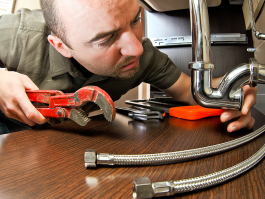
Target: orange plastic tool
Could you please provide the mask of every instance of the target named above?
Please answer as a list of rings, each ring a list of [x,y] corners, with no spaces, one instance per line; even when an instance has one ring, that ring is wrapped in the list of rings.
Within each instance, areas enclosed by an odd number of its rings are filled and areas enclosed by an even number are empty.
[[[223,109],[219,109],[205,108],[198,105],[194,105],[196,106],[183,106],[171,108],[169,110],[169,115],[175,117],[188,120],[196,120],[207,117],[216,116],[221,115],[224,111]]]

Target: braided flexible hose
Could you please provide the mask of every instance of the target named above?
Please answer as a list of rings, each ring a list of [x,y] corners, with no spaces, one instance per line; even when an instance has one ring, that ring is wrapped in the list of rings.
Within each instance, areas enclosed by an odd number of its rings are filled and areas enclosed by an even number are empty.
[[[226,169],[210,174],[198,177],[175,181],[154,182],[152,183],[149,178],[145,177],[141,178],[135,178],[133,182],[133,197],[139,199],[144,198],[148,198],[165,196],[174,195],[174,194],[188,192],[205,188],[213,186],[224,182],[236,177],[250,169],[260,162],[265,156],[265,143],[256,153],[244,161],[238,164]]]
[[[265,129],[265,125],[255,131],[239,138],[230,141],[215,145],[194,149],[173,152],[152,154],[132,155],[119,155],[104,153],[100,153],[96,154],[96,151],[88,149],[85,153],[85,163],[86,167],[96,167],[96,164],[101,165],[151,165],[168,164],[192,160],[210,156],[227,151],[231,150],[244,144],[251,141],[263,133]]]

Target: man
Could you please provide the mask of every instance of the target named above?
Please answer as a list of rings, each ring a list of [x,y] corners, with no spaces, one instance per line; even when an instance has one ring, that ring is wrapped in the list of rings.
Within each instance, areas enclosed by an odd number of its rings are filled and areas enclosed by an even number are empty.
[[[142,40],[140,20],[140,9],[137,0],[79,0],[75,1],[67,0],[41,0],[41,5],[48,28],[47,27],[41,13],[37,11],[33,12],[24,9],[16,15],[3,16],[0,21],[0,31],[1,37],[0,58],[9,71],[0,71],[0,108],[7,116],[31,125],[45,123],[46,119],[37,111],[27,98],[24,89],[53,89],[72,92],[85,85],[95,85],[100,87],[108,93],[114,101],[130,89],[137,86],[142,82],[150,83],[180,101],[195,105],[190,90],[191,82],[190,78],[179,70],[166,55],[160,52],[152,46],[150,41],[146,39]],[[227,128],[229,133],[245,127],[250,129],[254,124],[254,120],[251,116],[250,109],[256,102],[256,90],[247,86],[244,88],[245,100],[242,111],[228,110],[221,115],[221,121],[225,122],[240,115],[239,119],[229,124]],[[220,79],[214,79],[213,84],[217,86]]]

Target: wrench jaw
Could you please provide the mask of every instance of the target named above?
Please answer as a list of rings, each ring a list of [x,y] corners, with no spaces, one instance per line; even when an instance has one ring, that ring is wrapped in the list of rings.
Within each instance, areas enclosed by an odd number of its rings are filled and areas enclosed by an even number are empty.
[[[77,106],[78,104],[80,108],[85,107],[87,104],[92,102],[96,104],[102,111],[106,120],[110,122],[114,120],[116,115],[115,105],[114,105],[113,101],[109,95],[103,90],[100,88],[96,86],[88,86],[84,87],[75,92],[74,96],[76,104]],[[81,112],[81,117],[85,117],[86,111],[85,112],[83,108],[83,112]]]
[[[72,108],[69,118],[70,119],[72,120],[81,126],[86,126],[87,123],[91,120],[81,108],[75,108],[73,110]]]
[[[84,126],[91,120],[88,116],[90,112],[85,109],[86,105],[90,106],[92,106],[87,104],[95,103],[102,111],[106,120],[110,122],[114,120],[116,115],[115,105],[114,104],[110,96],[103,90],[98,87],[94,86],[87,86],[80,89],[74,93],[74,99],[76,106],[78,105],[79,107],[72,108],[69,118],[70,119],[74,121],[78,124],[82,126]],[[83,107],[84,109],[81,108]]]
[[[97,97],[96,101],[94,102],[102,111],[106,120],[110,122],[111,122],[115,119],[115,115],[116,115],[115,109],[112,108],[115,106],[105,102],[106,98],[101,94],[100,93]],[[88,117],[90,113],[89,111],[88,113],[81,108],[83,107],[78,107],[80,108],[72,108],[69,115],[69,119],[73,120],[75,122],[81,126],[86,126],[88,122],[90,122],[91,119]],[[114,113],[113,111],[114,109]]]
[[[115,119],[116,113],[115,107],[113,102],[111,99],[111,101],[106,98],[107,97],[101,94],[103,93],[99,93],[95,102],[103,112],[104,116],[105,117],[107,121],[111,122]]]

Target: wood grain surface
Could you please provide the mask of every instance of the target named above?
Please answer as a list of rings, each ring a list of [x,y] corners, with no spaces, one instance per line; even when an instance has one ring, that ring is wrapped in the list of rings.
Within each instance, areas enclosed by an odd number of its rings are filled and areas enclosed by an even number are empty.
[[[74,198],[105,199],[109,198],[128,199],[132,198],[132,182],[135,177],[149,177],[153,182],[191,178],[212,173],[232,166],[246,159],[255,153],[265,142],[265,134],[245,145],[228,152],[202,159],[175,164],[154,166],[108,167],[99,166],[94,169],[86,169],[84,165],[84,153],[86,149],[95,149],[100,153],[130,154],[156,153],[183,150],[207,146],[232,140],[255,130],[264,124],[265,117],[254,108],[252,112],[257,122],[252,130],[243,130],[230,134],[226,132],[226,124],[222,124],[217,117],[193,121],[189,121],[171,117],[166,117],[164,121],[149,121],[145,122],[133,120],[127,117],[118,114],[114,122],[107,122],[102,115],[92,117],[92,121],[85,127],[81,127],[72,122],[68,122],[41,130],[30,130],[0,135],[0,199],[51,198]],[[164,198],[233,198],[263,198],[265,194],[265,176],[264,171],[265,163],[263,159],[259,164],[246,173],[228,182],[209,188],[193,192],[172,196]]]

